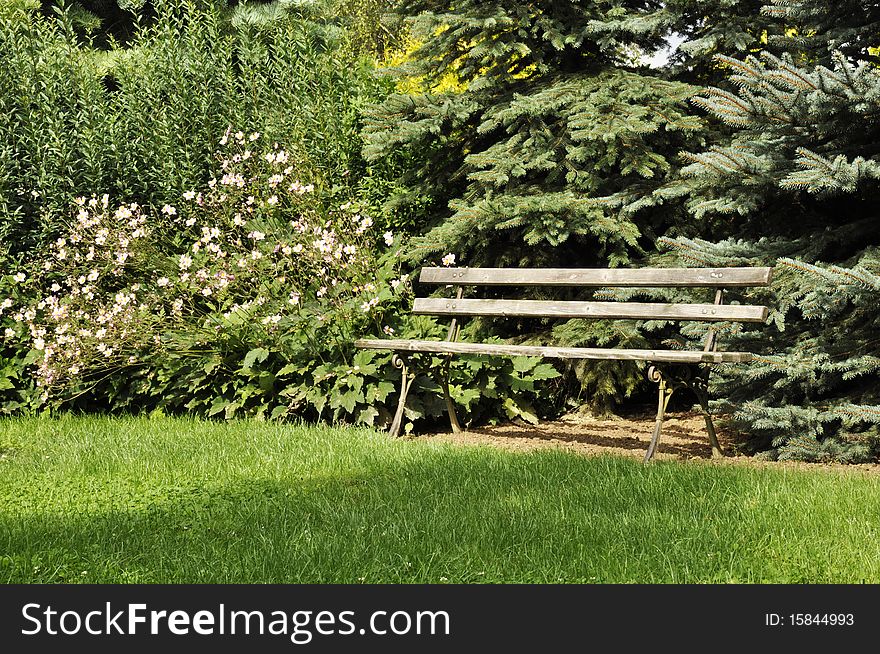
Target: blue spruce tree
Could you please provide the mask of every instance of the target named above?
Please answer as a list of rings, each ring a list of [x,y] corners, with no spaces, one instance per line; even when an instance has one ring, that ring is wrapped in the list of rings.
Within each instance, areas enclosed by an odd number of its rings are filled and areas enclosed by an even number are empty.
[[[661,241],[674,254],[698,265],[776,264],[777,277],[769,304],[775,308],[768,330],[739,334],[737,347],[752,347],[764,352],[757,365],[729,373],[719,387],[736,426],[755,437],[755,444],[779,458],[860,461],[877,457],[880,428],[880,311],[880,218],[880,72],[877,54],[880,7],[874,3],[776,0],[761,11],[780,24],[775,37],[767,41],[779,50],[738,58],[719,56],[716,60],[729,71],[729,84],[705,89],[693,101],[731,129],[730,134],[705,150],[684,155],[690,161],[677,180],[654,191],[649,202],[683,202],[695,220],[679,237]]]

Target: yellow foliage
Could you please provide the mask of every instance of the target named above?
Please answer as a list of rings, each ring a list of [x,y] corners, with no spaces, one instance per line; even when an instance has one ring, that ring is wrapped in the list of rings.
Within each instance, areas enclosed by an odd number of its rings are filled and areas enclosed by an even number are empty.
[[[399,93],[414,95],[419,95],[427,93],[461,93],[465,91],[467,86],[454,71],[448,71],[436,82],[430,85],[424,76],[405,76],[397,80],[395,87]],[[413,54],[423,43],[409,36],[401,49],[386,51],[385,56],[377,63],[380,68],[396,67],[412,60]],[[440,28],[440,33],[444,28]]]

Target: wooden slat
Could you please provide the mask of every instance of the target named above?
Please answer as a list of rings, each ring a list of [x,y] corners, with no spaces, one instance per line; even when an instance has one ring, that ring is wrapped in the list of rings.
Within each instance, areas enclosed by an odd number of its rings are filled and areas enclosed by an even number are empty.
[[[752,360],[752,354],[747,352],[711,352],[653,349],[580,348],[498,344],[484,344],[444,341],[435,341],[392,339],[362,339],[355,342],[357,348],[448,354],[462,354],[516,356],[534,356],[548,358],[616,360],[634,360],[676,363],[744,363]]]
[[[657,287],[735,287],[768,286],[772,277],[772,267],[697,268],[588,269],[546,268],[542,269],[514,268],[453,268],[427,267],[422,269],[419,282],[437,284],[536,286]]]
[[[768,314],[768,307],[751,305],[677,304],[655,303],[523,300],[416,298],[414,302],[413,313],[418,314],[460,316],[511,316],[565,318],[644,319],[708,321],[764,322]]]

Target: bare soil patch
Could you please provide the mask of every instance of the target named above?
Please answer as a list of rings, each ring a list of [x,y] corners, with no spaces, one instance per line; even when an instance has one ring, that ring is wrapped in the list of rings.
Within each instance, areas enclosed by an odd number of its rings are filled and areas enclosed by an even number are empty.
[[[456,434],[448,433],[421,434],[418,438],[461,445],[482,445],[523,452],[546,448],[557,448],[588,456],[615,455],[631,457],[641,460],[644,456],[653,430],[655,418],[653,414],[641,414],[622,416],[598,417],[583,413],[573,413],[554,421],[543,422],[537,425],[515,424],[482,427]],[[841,464],[766,461],[741,454],[742,443],[732,434],[722,429],[718,432],[719,441],[726,455],[722,459],[712,458],[703,416],[698,412],[677,412],[666,416],[655,460],[697,460],[713,464],[779,468],[816,469],[880,474],[880,464],[845,465]]]

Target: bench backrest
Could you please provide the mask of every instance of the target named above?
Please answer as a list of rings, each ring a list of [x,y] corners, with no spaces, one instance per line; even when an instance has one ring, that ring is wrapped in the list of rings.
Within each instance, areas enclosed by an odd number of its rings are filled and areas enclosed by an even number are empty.
[[[768,307],[756,305],[722,305],[722,293],[724,288],[768,286],[771,280],[773,270],[768,267],[602,269],[585,269],[450,268],[428,267],[422,269],[419,281],[423,283],[459,286],[458,298],[415,298],[413,312],[417,314],[453,316],[502,316],[710,321],[764,322],[768,315]],[[460,286],[482,286],[575,287],[675,287],[688,288],[703,287],[716,289],[715,303],[663,303],[494,299],[462,299]]]

